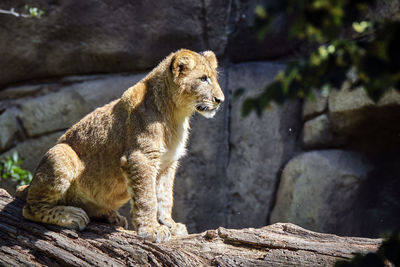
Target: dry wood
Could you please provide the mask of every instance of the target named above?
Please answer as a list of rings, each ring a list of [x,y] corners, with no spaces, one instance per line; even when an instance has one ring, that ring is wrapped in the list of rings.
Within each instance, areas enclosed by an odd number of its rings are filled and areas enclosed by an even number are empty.
[[[371,251],[376,251],[382,240],[351,237],[341,237],[334,235],[318,233],[306,230],[295,225],[280,223],[257,229],[250,228],[237,230],[220,228],[171,240],[165,243],[159,244],[148,242],[136,236],[135,232],[112,227],[104,224],[90,223],[86,230],[78,232],[51,225],[38,224],[23,219],[21,212],[23,202],[12,198],[5,190],[0,189],[0,265],[5,266],[157,266],[289,266],[332,266],[336,260],[350,258],[356,253],[367,253]]]

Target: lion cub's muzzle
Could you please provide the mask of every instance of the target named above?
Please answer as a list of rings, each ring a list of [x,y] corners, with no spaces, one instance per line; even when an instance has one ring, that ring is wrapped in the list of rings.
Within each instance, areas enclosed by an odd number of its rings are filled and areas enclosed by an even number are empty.
[[[208,118],[212,118],[215,114],[219,108],[221,103],[224,102],[224,97],[223,94],[221,98],[221,96],[217,97],[213,97],[213,101],[205,101],[204,103],[198,104],[196,106],[196,110],[205,117]]]

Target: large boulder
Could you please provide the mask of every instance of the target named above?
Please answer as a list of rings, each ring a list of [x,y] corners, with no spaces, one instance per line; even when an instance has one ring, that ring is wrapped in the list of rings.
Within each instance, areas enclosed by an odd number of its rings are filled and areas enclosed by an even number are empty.
[[[368,175],[373,168],[370,162],[359,153],[341,150],[322,150],[304,153],[290,160],[283,170],[279,187],[275,206],[272,212],[271,223],[278,222],[291,222],[311,230],[322,232],[333,233],[341,235],[352,235],[357,232],[359,233],[356,228],[360,226],[359,222],[366,219],[361,217],[356,218],[359,213],[354,209],[358,202],[363,200],[359,198],[361,186],[367,181]]]
[[[385,153],[376,154],[371,158],[357,152],[341,150],[320,150],[304,153],[290,160],[283,170],[280,183],[275,206],[273,210],[270,222],[291,222],[316,231],[351,236],[378,237],[388,232],[397,230],[400,223],[400,171],[400,156],[392,156]]]

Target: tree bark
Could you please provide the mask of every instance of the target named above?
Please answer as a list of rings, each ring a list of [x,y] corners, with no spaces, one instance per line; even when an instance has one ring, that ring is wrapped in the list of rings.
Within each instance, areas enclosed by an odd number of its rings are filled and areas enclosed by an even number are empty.
[[[304,229],[292,224],[280,223],[257,229],[249,228],[237,230],[221,228],[170,240],[165,243],[157,244],[146,241],[136,236],[136,232],[114,227],[106,224],[90,223],[84,231],[79,232],[52,225],[40,224],[25,220],[22,215],[23,202],[13,198],[4,190],[0,189],[0,265],[7,266],[183,266],[331,266],[339,259],[349,259],[356,253],[365,253],[376,251],[383,240],[352,237],[341,237],[334,235],[317,233]]]

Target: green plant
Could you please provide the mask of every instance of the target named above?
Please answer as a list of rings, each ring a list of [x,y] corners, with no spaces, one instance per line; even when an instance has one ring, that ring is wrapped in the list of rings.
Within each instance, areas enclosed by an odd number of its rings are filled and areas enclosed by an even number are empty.
[[[44,10],[42,10],[36,7],[32,7],[28,5],[25,5],[25,9],[29,14],[31,17],[40,18],[41,18],[41,16],[45,14]]]
[[[45,13],[45,11],[40,9],[36,7],[32,7],[28,5],[25,5],[25,11],[28,13],[18,12],[14,10],[16,9],[12,8],[10,10],[0,9],[0,14],[12,15],[17,17],[26,18],[35,18],[40,19]]]
[[[33,177],[31,172],[23,169],[20,166],[23,161],[23,160],[18,154],[18,152],[14,152],[12,156],[8,156],[0,162],[0,169],[1,179],[11,179],[18,182],[18,185],[25,185],[30,183]]]

